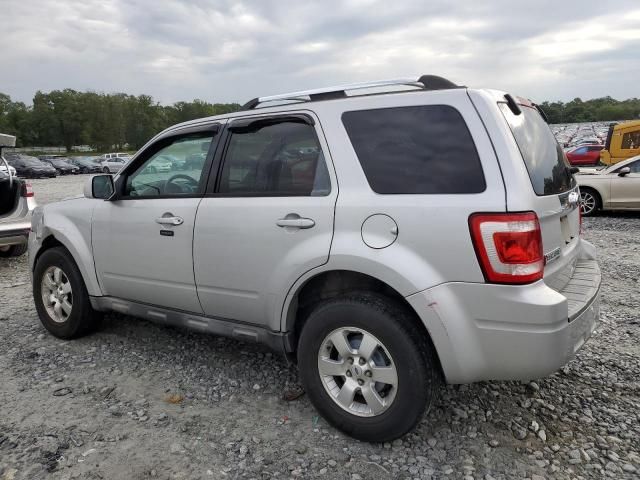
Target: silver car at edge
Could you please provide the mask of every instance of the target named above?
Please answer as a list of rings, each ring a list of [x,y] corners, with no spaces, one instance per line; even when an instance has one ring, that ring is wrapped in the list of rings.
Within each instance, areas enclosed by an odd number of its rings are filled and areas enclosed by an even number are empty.
[[[165,130],[147,143],[117,176],[101,175],[87,181],[84,197],[48,205],[35,211],[29,249],[36,309],[47,330],[61,338],[73,338],[92,330],[103,312],[113,311],[268,345],[297,361],[301,380],[313,404],[328,421],[351,436],[368,441],[388,441],[410,431],[435,399],[441,381],[456,384],[495,379],[530,379],[548,375],[569,361],[595,330],[599,315],[600,272],[594,247],[581,237],[578,187],[562,151],[535,103],[503,92],[460,87],[441,77],[427,75],[419,78],[356,84],[253,99],[236,113],[190,121]],[[207,158],[187,170],[149,174],[158,158],[168,154],[180,161],[205,152]]]
[[[0,257],[11,257],[23,255],[27,250],[27,241],[31,226],[31,215],[36,206],[34,195],[30,184],[21,179],[17,179],[15,169],[8,164],[2,155],[2,148],[15,146],[15,136],[0,134],[0,168],[0,184]]]

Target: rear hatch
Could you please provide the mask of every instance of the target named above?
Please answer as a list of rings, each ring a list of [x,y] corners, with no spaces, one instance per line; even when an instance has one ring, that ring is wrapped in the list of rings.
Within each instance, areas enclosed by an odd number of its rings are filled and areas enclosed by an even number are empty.
[[[540,223],[545,260],[544,281],[549,287],[562,292],[574,275],[579,252],[580,218],[577,183],[570,172],[568,163],[561,147],[535,105],[525,99],[517,99],[517,103],[498,102],[499,107],[512,133],[526,167],[535,194],[531,199],[531,208],[537,215]]]
[[[22,182],[15,178],[11,182],[8,175],[3,172],[0,172],[0,223],[4,223],[12,220],[16,217],[21,195],[21,188]]]

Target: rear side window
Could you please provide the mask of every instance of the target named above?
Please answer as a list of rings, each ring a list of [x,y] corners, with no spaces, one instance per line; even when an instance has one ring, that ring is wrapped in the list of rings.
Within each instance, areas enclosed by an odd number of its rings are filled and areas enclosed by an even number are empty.
[[[514,115],[506,103],[499,103],[500,108],[513,134],[526,166],[535,193],[540,196],[560,194],[569,190],[575,186],[575,181],[571,174],[562,149],[556,140],[548,125],[534,108],[521,106],[521,115]]]
[[[382,194],[468,194],[484,192],[486,185],[480,160],[466,123],[458,111],[452,107],[444,105],[429,105],[344,112],[342,120],[372,191]]]
[[[634,132],[630,132],[623,134],[622,138],[621,147],[623,149],[636,149],[640,148],[640,131],[636,131]]]
[[[246,128],[230,127],[231,134],[225,156],[218,191],[229,196],[324,196],[329,194],[331,189],[329,175],[314,126],[303,123],[284,121],[283,122],[257,127],[250,126]]]

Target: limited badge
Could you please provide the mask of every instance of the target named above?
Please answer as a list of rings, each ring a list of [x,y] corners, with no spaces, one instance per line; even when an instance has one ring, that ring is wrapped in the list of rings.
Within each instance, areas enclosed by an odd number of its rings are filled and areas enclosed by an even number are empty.
[[[559,247],[558,247],[545,254],[545,264],[548,264],[556,260],[560,257],[561,251]]]

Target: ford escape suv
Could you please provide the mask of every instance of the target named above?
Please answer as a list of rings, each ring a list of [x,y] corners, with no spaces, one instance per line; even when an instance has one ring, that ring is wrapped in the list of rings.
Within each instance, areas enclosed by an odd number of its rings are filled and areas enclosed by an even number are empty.
[[[567,362],[591,335],[598,321],[600,276],[593,246],[580,236],[579,192],[564,155],[535,104],[502,92],[463,88],[437,76],[359,84],[253,99],[238,112],[183,123],[167,129],[148,142],[116,176],[96,175],[85,186],[84,196],[35,209],[29,246],[35,304],[42,323],[54,335],[68,340],[95,329],[102,312],[113,311],[268,345],[297,360],[302,382],[313,404],[328,421],[351,436],[370,441],[386,441],[402,435],[415,426],[438,392],[440,382],[463,383],[494,379],[529,379],[548,375]],[[157,170],[155,163],[167,156],[181,161],[197,154],[204,158],[178,172]]]

